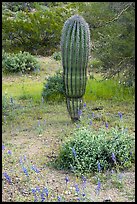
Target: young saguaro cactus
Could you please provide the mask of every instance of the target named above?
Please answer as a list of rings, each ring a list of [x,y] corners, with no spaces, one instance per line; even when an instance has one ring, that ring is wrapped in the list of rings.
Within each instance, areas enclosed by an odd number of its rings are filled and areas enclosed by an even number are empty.
[[[82,17],[78,15],[73,15],[75,16],[70,17],[65,23],[62,31],[61,42],[62,61],[63,67],[63,79],[65,90],[67,106],[68,111],[73,121],[79,120],[80,116],[80,110],[82,109],[82,105],[83,101],[82,98],[85,92],[86,87],[87,75],[87,66],[89,54],[90,46],[90,33],[88,25]]]

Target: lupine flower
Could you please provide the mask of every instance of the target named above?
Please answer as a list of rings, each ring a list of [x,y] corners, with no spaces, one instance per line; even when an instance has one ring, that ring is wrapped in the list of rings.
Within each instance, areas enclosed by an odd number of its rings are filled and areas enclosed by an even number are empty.
[[[97,166],[98,168],[99,173],[101,170],[100,162],[98,162]]]
[[[75,190],[78,194],[79,192],[78,184],[75,184]]]
[[[116,158],[114,153],[112,153],[112,159],[115,163],[116,162]]]
[[[86,107],[86,103],[84,103],[83,105],[84,109]]]
[[[9,175],[5,172],[4,171],[4,176],[9,183],[11,183],[11,179]]]
[[[122,118],[122,113],[120,112],[118,112],[118,114],[120,118],[121,120]]]
[[[21,165],[23,164],[22,159],[22,157],[20,157],[19,161]]]
[[[73,146],[72,151],[73,154],[75,158],[76,156],[76,152]]]
[[[108,123],[106,121],[105,125],[107,129],[108,127]]]
[[[37,173],[41,172],[33,165],[31,168],[33,169],[31,170],[33,170]]]
[[[98,194],[101,188],[101,182],[99,180],[98,182],[96,190],[97,195]]]
[[[92,125],[92,120],[90,120],[89,124]]]
[[[23,171],[27,177],[28,175],[29,177],[27,169],[24,167],[22,167]]]
[[[5,148],[4,144],[3,146],[2,144],[2,150],[6,149]]]
[[[10,150],[9,149],[7,153],[10,155],[12,154]]]
[[[86,182],[86,176],[85,178],[82,174],[82,179],[85,184]]]
[[[36,192],[36,190],[34,189],[32,189],[32,193],[35,194]]]
[[[26,155],[24,155],[24,161],[26,161]]]
[[[66,184],[67,184],[69,180],[68,177],[65,177]]]
[[[57,196],[58,203],[59,202],[61,201],[61,197],[59,196]]]
[[[48,197],[48,189],[46,188],[44,188],[43,191],[44,192],[46,193],[46,197]]]
[[[82,114],[82,110],[79,110],[78,113],[79,116],[83,115]]]
[[[86,194],[84,193],[82,193],[82,195],[84,198]]]
[[[83,187],[83,191],[86,186],[86,176],[85,178],[82,174]]]
[[[77,200],[80,201],[80,198],[78,196]]]
[[[93,111],[92,116],[94,119],[94,113]]]
[[[40,191],[40,187],[38,186],[36,186],[36,189],[39,193]]]
[[[115,173],[114,172],[113,168],[111,171],[111,174]]]
[[[41,196],[41,202],[44,202],[45,199],[44,194],[42,191]]]

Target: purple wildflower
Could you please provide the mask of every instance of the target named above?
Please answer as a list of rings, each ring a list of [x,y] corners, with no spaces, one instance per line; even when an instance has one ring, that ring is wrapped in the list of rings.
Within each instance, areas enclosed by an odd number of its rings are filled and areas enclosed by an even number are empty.
[[[35,194],[36,192],[36,190],[34,189],[32,189],[32,193]]]
[[[82,174],[82,179],[85,184],[86,182],[86,176],[85,178]]]
[[[24,167],[22,167],[23,171],[27,177],[28,175],[29,177],[27,169]]]
[[[58,203],[59,202],[61,201],[61,197],[59,196],[57,196]]]
[[[48,190],[49,189],[45,188],[44,187],[43,192],[46,193],[46,197],[48,197]]]
[[[98,194],[101,188],[101,182],[99,180],[97,184],[96,193]]]
[[[80,198],[78,196],[77,200],[80,201]]]
[[[36,192],[37,190],[40,194],[40,187],[38,186],[36,186]]]
[[[66,185],[69,181],[68,177],[65,177]]]
[[[90,120],[89,124],[92,125],[92,120]]]
[[[12,154],[10,150],[9,149],[7,153],[10,155]]]
[[[112,157],[111,155],[113,161],[116,162],[116,158],[114,153],[112,153]]]
[[[41,172],[33,165],[31,168],[33,169],[31,170],[33,170],[37,173]]]
[[[26,161],[26,155],[24,155],[24,161]]]
[[[44,194],[42,191],[41,196],[41,202],[44,202],[45,199]]]
[[[120,112],[118,112],[118,114],[120,118],[121,120],[122,118],[122,113]]]
[[[95,115],[94,116],[94,111],[92,114],[93,119]]]
[[[11,179],[9,175],[5,172],[4,173],[3,172],[4,176],[9,183],[11,184]]]
[[[3,146],[2,144],[2,150],[6,149],[5,148],[4,144]]]
[[[100,162],[98,162],[97,166],[98,168],[99,173],[101,170]]]
[[[76,152],[73,146],[72,151],[73,154],[75,158],[76,156]]]
[[[105,123],[106,128],[108,128],[108,122]]]
[[[75,184],[75,190],[78,194],[79,192],[78,184]]]
[[[79,110],[78,113],[79,116],[83,115],[82,114],[82,110]]]
[[[22,159],[22,157],[20,157],[19,161],[21,165],[23,164]]]
[[[84,103],[83,105],[84,109],[86,107],[86,103]]]

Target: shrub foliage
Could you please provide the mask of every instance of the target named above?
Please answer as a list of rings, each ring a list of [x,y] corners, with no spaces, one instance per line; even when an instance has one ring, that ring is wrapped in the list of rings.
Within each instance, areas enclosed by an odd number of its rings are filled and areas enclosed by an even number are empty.
[[[13,54],[7,53],[3,51],[2,58],[2,65],[3,71],[8,72],[13,72],[11,73],[19,72],[26,73],[40,69],[39,68],[39,66],[37,61],[34,56],[33,57],[30,53],[26,52],[21,52],[20,50],[20,52],[16,54],[12,53]]]
[[[129,168],[133,160],[133,154],[132,150],[134,144],[131,135],[130,137],[126,131],[123,131],[116,129],[118,128],[113,128],[107,131],[103,129],[99,129],[98,131],[92,130],[92,131],[84,127],[75,130],[72,137],[68,140],[61,146],[59,154],[55,162],[55,166],[62,169],[70,169],[76,172],[87,173],[94,172],[98,170],[97,166],[99,162],[100,164],[102,172],[103,171],[107,169],[111,169],[115,167],[116,164],[121,168]],[[116,159],[116,163],[112,160],[112,153],[114,153]]]
[[[43,100],[51,101],[49,100],[54,100],[55,102],[55,100],[59,101],[64,99],[64,94],[65,94],[64,90],[63,81],[62,72],[58,72],[60,71],[56,72],[53,76],[50,76],[44,83],[43,91],[42,92],[42,97],[45,99]]]

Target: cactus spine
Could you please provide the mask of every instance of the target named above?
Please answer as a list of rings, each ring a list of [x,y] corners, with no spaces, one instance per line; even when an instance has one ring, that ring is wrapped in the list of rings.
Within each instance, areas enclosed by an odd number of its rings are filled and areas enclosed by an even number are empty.
[[[63,70],[63,78],[65,90],[66,98],[67,108],[72,120],[74,121],[79,120],[80,116],[79,112],[82,108],[82,104],[83,102],[82,98],[85,92],[86,87],[87,75],[87,66],[89,53],[90,45],[90,33],[88,25],[82,17],[77,15],[74,15],[65,22],[62,32],[61,43],[62,58]]]

